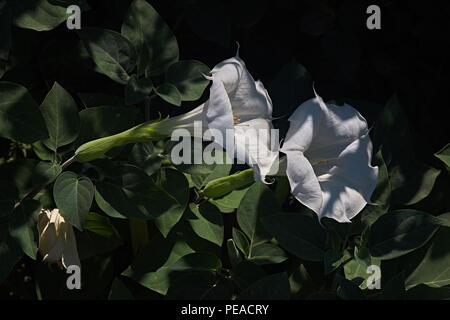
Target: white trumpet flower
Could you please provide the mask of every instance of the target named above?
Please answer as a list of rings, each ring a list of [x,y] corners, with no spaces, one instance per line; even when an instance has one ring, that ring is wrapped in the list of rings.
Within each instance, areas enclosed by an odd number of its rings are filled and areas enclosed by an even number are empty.
[[[369,201],[377,183],[378,167],[371,167],[372,145],[366,120],[359,112],[349,105],[339,106],[324,103],[321,97],[315,91],[315,97],[301,104],[289,119],[290,127],[281,151],[287,155],[287,168],[286,172],[291,188],[292,193],[298,201],[315,212],[319,218],[327,217],[340,222],[348,222],[359,213]]]
[[[262,83],[254,80],[246,68],[245,64],[237,55],[220,63],[213,68],[208,79],[212,80],[209,100],[203,105],[207,124],[216,142],[226,150],[229,155],[233,154],[239,161],[247,163],[254,171],[255,180],[264,181],[272,166],[278,162],[278,136],[272,125],[272,101]],[[230,140],[230,132],[233,133]]]
[[[39,215],[38,223],[39,241],[39,250],[43,257],[43,261],[51,263],[58,263],[59,266],[67,269],[71,265],[81,266],[77,250],[76,241],[72,225],[65,220],[59,209],[47,210],[42,209]]]

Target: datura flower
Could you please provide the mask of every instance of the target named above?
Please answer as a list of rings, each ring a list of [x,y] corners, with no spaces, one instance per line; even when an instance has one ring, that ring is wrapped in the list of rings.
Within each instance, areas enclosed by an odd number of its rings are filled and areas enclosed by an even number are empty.
[[[38,223],[39,241],[39,250],[43,257],[43,261],[51,263],[58,263],[59,266],[67,269],[69,265],[75,265],[80,266],[80,262],[77,250],[76,241],[72,225],[65,220],[59,209],[47,210],[42,209],[39,215]]]
[[[331,104],[325,104],[321,97],[315,91],[315,97],[301,104],[289,119],[290,127],[281,151],[287,155],[287,168],[286,172],[291,188],[292,193],[298,201],[315,212],[319,218],[327,217],[340,222],[348,222],[360,212],[366,204],[370,202],[370,197],[376,186],[378,173],[378,167],[371,167],[372,145],[366,120],[359,112],[349,105],[339,106]]]
[[[203,105],[207,124],[215,141],[225,149],[229,155],[233,154],[239,161],[247,163],[253,170],[255,180],[263,181],[278,158],[278,131],[274,130],[271,122],[272,118],[272,101],[262,83],[254,80],[246,68],[245,64],[238,55],[220,63],[213,68],[208,79],[212,80],[209,100]],[[232,132],[231,137],[227,132]]]

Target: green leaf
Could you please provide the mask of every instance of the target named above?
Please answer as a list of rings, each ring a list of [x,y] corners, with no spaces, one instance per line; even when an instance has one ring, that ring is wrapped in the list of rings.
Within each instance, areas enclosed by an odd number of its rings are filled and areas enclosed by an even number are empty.
[[[287,274],[283,272],[264,277],[251,285],[238,296],[237,300],[288,300],[290,295],[290,289]]]
[[[17,188],[6,181],[0,180],[0,218],[8,216],[11,212],[16,202],[19,198],[18,192]]]
[[[39,214],[42,207],[38,200],[27,200],[17,207],[12,214],[9,223],[9,232],[11,237],[15,239],[22,249],[24,253],[35,261],[38,249],[38,237],[39,239],[38,231],[36,226]]]
[[[375,273],[367,268],[370,266],[375,266],[380,267],[381,263],[380,259],[372,257],[366,247],[362,246],[359,249],[355,246],[354,255],[354,259],[351,260],[344,265],[344,272],[346,279],[351,280],[359,285],[360,289],[366,289],[368,285],[367,280]]]
[[[388,211],[390,206],[391,192],[391,185],[389,179],[389,175],[387,167],[382,156],[382,152],[380,149],[374,156],[372,161],[372,165],[378,167],[378,178],[376,187],[374,191],[371,196],[371,200],[373,204],[368,204],[363,210],[360,214],[362,223],[366,226],[372,225],[380,216],[384,214]]]
[[[114,31],[98,28],[89,28],[85,27],[77,32],[92,59],[98,68],[97,70],[101,73],[107,76],[118,83],[126,85],[130,78],[130,73],[135,69],[136,63],[136,53],[132,44],[124,37],[120,34]]]
[[[176,217],[182,209],[182,203],[156,184],[143,170],[137,167],[129,165],[124,165],[116,169],[118,179],[110,181],[97,181],[96,186],[95,199],[98,206],[108,215],[115,218],[132,218],[148,220],[153,219],[166,213],[175,212]],[[180,192],[185,192],[185,188],[180,188]],[[160,222],[160,228],[162,228],[162,222]]]
[[[441,228],[433,238],[431,244],[415,269],[406,279],[406,289],[410,288],[422,283],[431,287],[442,287],[450,284],[450,253],[448,249],[448,245],[450,240],[450,228]]]
[[[119,133],[128,129],[134,125],[139,110],[132,108],[101,106],[99,107],[93,107],[83,110],[79,113],[81,122],[79,136],[75,144],[77,147],[88,141],[95,139],[104,137]]]
[[[341,266],[342,262],[343,263],[351,257],[350,253],[346,250],[345,250],[343,254],[342,252],[330,249],[325,252],[324,257],[324,271],[326,275],[329,274]]]
[[[0,94],[1,98],[0,105],[0,137],[4,137],[9,139],[16,140],[26,143],[32,143],[49,137],[44,120],[38,106],[25,87],[14,83],[6,82],[0,82]]]
[[[415,162],[411,162],[407,165],[400,165],[392,167],[390,171],[390,180],[392,187],[392,202],[398,205],[411,205],[416,203],[428,196],[432,190],[437,177],[440,173],[440,170],[424,164]]]
[[[109,252],[122,245],[123,241],[119,233],[108,218],[102,215],[96,213],[90,212],[87,216],[83,226],[83,232],[77,232],[76,235],[78,252],[81,260],[84,260],[93,256],[107,252]]]
[[[134,0],[130,6],[123,22],[121,31],[122,35],[132,42],[138,52],[138,57],[148,57],[138,64],[146,66],[143,68],[149,70],[149,75],[155,75],[163,73],[170,65],[178,60],[179,52],[177,41],[173,33],[160,16],[149,3],[143,0]],[[141,54],[146,51],[149,53]]]
[[[137,143],[133,146],[128,158],[129,163],[137,166],[143,169],[148,175],[152,175],[160,169],[162,160],[159,155],[159,150],[154,147],[153,143],[149,141],[150,142]]]
[[[32,183],[34,186],[38,186],[51,183],[55,180],[62,171],[61,165],[51,162],[44,162],[40,161],[33,170]]]
[[[219,198],[235,190],[248,186],[254,182],[254,174],[253,169],[247,169],[228,176],[212,180],[207,183],[205,187],[201,192],[201,194],[208,198]]]
[[[193,214],[192,219],[188,217],[188,221],[191,227],[198,236],[202,238],[212,242],[218,245],[218,246],[222,246],[224,235],[224,224],[223,220],[222,215],[214,205],[207,203],[205,203],[199,206],[193,203],[189,205],[190,212]]]
[[[144,100],[145,98],[149,96],[153,88],[153,81],[149,78],[144,78],[138,79],[136,75],[132,75],[125,89],[125,101],[126,105],[130,105],[137,104]]]
[[[189,198],[189,185],[187,180],[184,175],[176,170],[167,168],[160,170],[159,181],[157,181],[157,185],[167,193],[171,197],[171,201],[177,203],[171,206],[169,210],[166,211],[155,219],[155,224],[163,235],[163,236],[167,236],[170,231],[180,219],[188,204]]]
[[[155,88],[155,93],[164,100],[169,103],[176,106],[181,106],[182,97],[181,94],[175,86],[169,83],[164,83]]]
[[[192,180],[197,188],[199,189],[205,186],[209,182],[216,179],[228,176],[232,166],[232,164],[226,162],[227,155],[225,151],[220,151],[223,161],[223,163],[218,163],[208,164],[204,163],[198,164],[194,164],[194,155],[197,150],[195,150],[195,142],[191,144],[191,150],[192,158],[191,164],[184,164],[184,163],[174,166],[179,170],[190,175]]]
[[[316,218],[313,218],[301,213],[296,212],[294,213],[279,213],[273,214],[262,219],[264,226],[268,232],[274,236],[282,248],[302,259],[310,261],[322,261],[324,257],[326,240],[326,234],[324,230],[319,224]]]
[[[339,290],[338,292],[341,297],[346,300],[364,300],[366,299],[363,292],[361,290],[354,282],[346,279],[339,275],[337,275],[337,279],[339,284]]]
[[[249,255],[249,253],[250,245],[245,235],[239,230],[233,227],[232,228],[232,235],[233,239],[237,246],[246,257],[250,256]]]
[[[67,171],[59,175],[54,185],[53,192],[56,205],[68,222],[80,230],[83,230],[83,224],[91,206],[94,195],[94,187],[91,181],[88,177],[79,177],[74,172]]]
[[[249,187],[245,187],[243,188],[237,189],[219,198],[213,199],[209,199],[209,202],[217,206],[220,211],[224,213],[230,213],[235,211],[240,205],[243,199],[250,187],[249,185]]]
[[[14,18],[14,24],[19,27],[39,31],[46,31],[54,29],[71,15],[66,13],[68,5],[78,5],[82,11],[89,9],[89,7],[85,0],[74,0],[69,3],[54,3],[57,1],[45,0],[22,0],[20,1],[10,1],[10,3]]]
[[[369,238],[368,245],[369,250],[372,255],[383,260],[389,260],[404,255],[421,247],[428,241],[439,228],[439,221],[434,217],[426,213],[418,211],[405,209],[391,212],[382,216],[372,225]]]
[[[269,243],[263,243],[254,246],[251,253],[249,260],[259,265],[272,264],[277,264],[285,261],[288,257],[284,251],[276,245]]]
[[[68,92],[56,82],[55,82],[52,88],[45,98],[40,107],[50,138],[42,142],[50,149],[55,151],[60,147],[68,144],[74,141],[78,136],[80,124],[80,120],[76,103]]]
[[[120,278],[116,277],[113,282],[109,293],[108,300],[134,300],[134,298],[132,294],[127,287]]]
[[[280,210],[278,203],[274,195],[270,189],[259,181],[251,186],[243,198],[237,211],[237,221],[242,231],[246,234],[249,239],[249,256],[251,256],[252,248],[258,244],[270,240],[270,236],[264,228],[260,219]]]
[[[0,265],[0,284],[6,279],[11,272],[14,267],[19,261],[22,258],[23,254],[22,250],[15,240],[9,235],[8,224],[0,224],[0,258],[2,262]]]
[[[166,82],[173,84],[177,88],[181,95],[181,99],[184,101],[194,101],[199,99],[210,82],[204,76],[210,73],[209,67],[199,61],[193,60],[183,60],[172,64],[166,72]]]
[[[236,267],[241,261],[242,263],[242,257],[241,257],[238,249],[233,239],[228,239],[227,242],[227,251],[230,262],[233,267]]]
[[[449,143],[439,151],[437,153],[433,154],[439,159],[449,168],[450,168],[450,143]]]
[[[220,271],[222,267],[222,264],[219,258],[212,254],[200,252],[195,253],[187,254],[172,264],[169,268],[174,271]]]

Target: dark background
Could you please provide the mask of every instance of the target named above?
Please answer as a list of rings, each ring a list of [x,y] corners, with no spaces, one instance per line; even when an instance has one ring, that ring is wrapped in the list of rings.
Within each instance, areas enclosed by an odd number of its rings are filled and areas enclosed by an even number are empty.
[[[261,79],[267,88],[283,66],[293,60],[303,65],[310,73],[317,91],[325,100],[349,98],[374,102],[374,110],[362,111],[371,124],[375,123],[377,111],[396,93],[405,112],[417,157],[429,163],[433,154],[449,142],[447,110],[449,106],[448,100],[450,5],[447,1],[354,1],[234,0],[230,1],[208,0],[149,0],[150,4],[155,8],[175,33],[180,50],[180,59],[194,59],[202,61],[211,68],[219,62],[235,55],[238,41],[240,45],[240,55],[255,79]],[[50,32],[37,32],[14,27],[12,31],[12,46],[10,56],[13,68],[5,74],[1,81],[12,81],[26,86],[39,104],[56,80],[77,99],[77,94],[83,92],[98,92],[123,96],[123,88],[105,76],[92,71],[90,59],[80,56],[80,42],[75,32],[68,31],[64,23]],[[88,1],[92,9],[82,14],[82,26],[97,26],[119,31],[130,0],[94,0]],[[16,296],[28,299],[27,292],[34,291],[23,277],[27,272],[25,265],[19,265],[9,280],[8,286],[15,289]],[[170,106],[158,98],[153,103],[151,116],[183,113],[200,103],[186,103],[181,107]],[[375,3],[381,7],[381,30],[368,30],[366,26],[366,7]],[[296,106],[282,106],[274,101],[274,116],[285,116],[284,122]],[[9,158],[11,151],[10,140],[0,138],[0,158]],[[1,294],[7,297],[9,290],[6,286]],[[202,100],[207,99],[207,89]],[[143,112],[140,122],[144,121]]]

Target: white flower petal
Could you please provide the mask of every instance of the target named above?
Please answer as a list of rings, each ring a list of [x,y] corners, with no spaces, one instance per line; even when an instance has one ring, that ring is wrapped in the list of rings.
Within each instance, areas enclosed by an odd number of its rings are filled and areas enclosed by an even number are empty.
[[[341,180],[340,177],[335,177],[331,180],[322,182],[320,184],[323,194],[323,205],[318,214],[319,220],[325,217],[330,218],[342,223],[347,223],[362,210],[367,203],[360,193],[347,185],[345,180]]]
[[[291,188],[292,193],[297,200],[318,214],[319,214],[323,202],[321,189],[317,178],[311,165],[301,151],[286,151],[287,159],[287,167],[286,172]]]
[[[272,143],[271,129],[274,129],[270,121],[266,119],[259,118],[247,121],[239,124],[235,126],[235,157],[242,162],[244,162],[254,169],[255,176],[255,180],[260,181],[264,181],[265,177],[278,159],[278,141]]]
[[[69,224],[65,224],[64,229],[65,229],[64,236],[64,249],[62,255],[62,265],[66,268],[71,265],[74,265],[81,266],[81,265],[77,250],[76,239],[73,231],[73,227]]]

